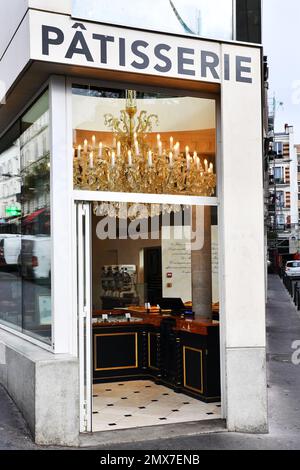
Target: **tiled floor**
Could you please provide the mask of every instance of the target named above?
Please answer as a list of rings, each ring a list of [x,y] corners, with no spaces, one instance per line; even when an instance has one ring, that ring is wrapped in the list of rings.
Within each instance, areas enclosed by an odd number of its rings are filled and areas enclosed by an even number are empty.
[[[198,421],[221,418],[221,408],[220,403],[207,404],[182,394],[175,393],[174,391],[161,385],[157,385],[150,381],[132,381],[106,384],[98,384],[93,386],[93,432],[96,432],[115,429],[125,429],[139,427],[152,426],[166,424],[173,424],[183,422]]]

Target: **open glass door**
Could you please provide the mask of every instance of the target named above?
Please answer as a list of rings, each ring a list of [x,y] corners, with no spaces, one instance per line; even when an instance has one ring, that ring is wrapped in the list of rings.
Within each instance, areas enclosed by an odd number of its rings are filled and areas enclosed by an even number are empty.
[[[80,432],[92,432],[92,383],[91,364],[92,360],[91,351],[91,269],[90,265],[91,261],[91,209],[89,203],[77,203],[77,238],[78,278],[78,311],[79,333],[79,351],[80,373]]]

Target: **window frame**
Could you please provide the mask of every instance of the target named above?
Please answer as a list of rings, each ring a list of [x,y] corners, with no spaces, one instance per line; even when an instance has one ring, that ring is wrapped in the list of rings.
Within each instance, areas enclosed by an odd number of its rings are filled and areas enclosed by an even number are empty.
[[[50,115],[49,124],[49,133],[51,133],[52,122],[51,117],[51,109],[50,88],[51,78],[44,83],[32,97],[25,106],[21,108],[21,109],[15,118],[0,135],[0,140],[5,137],[5,136],[22,118],[22,117],[47,90],[49,90],[49,111]],[[50,352],[54,353],[54,340],[53,336],[54,328],[54,322],[53,315],[52,313],[51,324],[51,337],[50,344],[42,341],[33,336],[24,333],[23,326],[23,320],[22,323],[22,331],[16,328],[16,329],[0,322],[0,331],[2,330],[6,332],[14,335],[30,343]],[[50,174],[50,194],[52,191],[52,182],[51,171]],[[50,218],[52,219],[53,208],[50,202]],[[53,275],[52,271],[52,258],[51,261],[51,286],[52,288],[52,279]],[[51,252],[53,252],[53,241],[51,235]],[[52,164],[52,152],[50,147],[50,160]],[[51,302],[53,302],[53,294],[51,289]],[[51,222],[51,234],[52,232],[52,220]]]

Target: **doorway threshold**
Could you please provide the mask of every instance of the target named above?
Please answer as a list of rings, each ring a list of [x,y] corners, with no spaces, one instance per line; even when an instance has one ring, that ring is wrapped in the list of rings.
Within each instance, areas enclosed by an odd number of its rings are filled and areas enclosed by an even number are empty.
[[[145,442],[160,439],[165,439],[208,434],[227,432],[226,424],[226,420],[220,419],[209,420],[193,422],[189,422],[178,424],[168,424],[156,426],[152,426],[110,431],[105,431],[80,435],[80,447],[107,447],[111,445],[122,444],[129,444],[139,442]]]

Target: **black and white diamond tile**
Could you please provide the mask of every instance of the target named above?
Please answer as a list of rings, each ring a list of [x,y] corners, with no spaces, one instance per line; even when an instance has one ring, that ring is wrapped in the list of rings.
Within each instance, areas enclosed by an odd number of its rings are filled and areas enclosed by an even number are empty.
[[[125,382],[106,384],[97,384],[93,386],[93,432],[97,432],[114,429],[124,429],[194,421],[198,421],[221,418],[221,409],[219,403],[206,404],[183,394],[179,394],[161,385],[157,385],[150,381],[133,381],[129,382]]]

